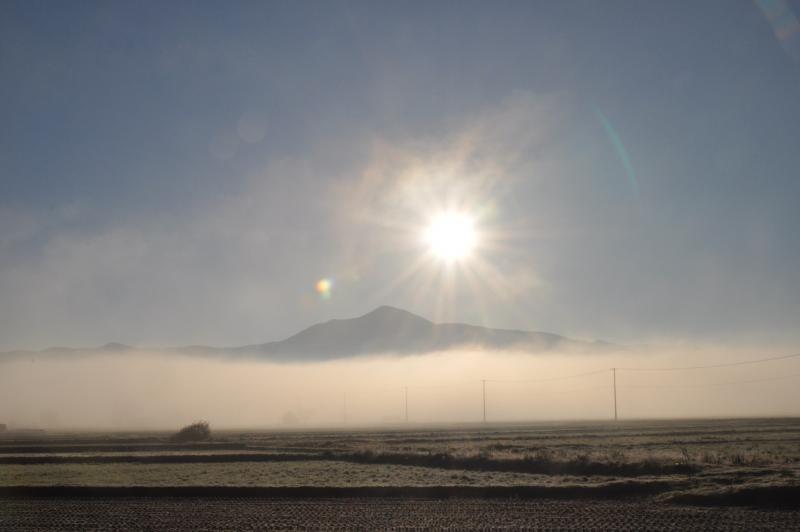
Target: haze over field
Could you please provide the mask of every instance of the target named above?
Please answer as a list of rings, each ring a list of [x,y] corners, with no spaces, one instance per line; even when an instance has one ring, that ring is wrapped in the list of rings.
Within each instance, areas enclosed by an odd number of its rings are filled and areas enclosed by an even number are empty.
[[[12,427],[167,428],[202,417],[217,427],[284,427],[405,422],[408,386],[408,420],[415,422],[482,421],[485,379],[488,421],[613,418],[613,367],[616,375],[621,417],[798,415],[800,357],[729,367],[724,364],[800,354],[800,149],[800,25],[796,0],[673,2],[278,2],[236,3],[4,2],[0,7],[0,378],[0,422]]]
[[[482,418],[481,378],[514,380],[555,377],[624,364],[642,363],[639,356],[550,355],[538,359],[522,353],[460,351],[399,358],[386,357],[307,364],[274,364],[249,361],[227,362],[214,359],[197,359],[153,353],[130,355],[97,355],[76,360],[22,361],[4,363],[0,375],[0,416],[14,428],[171,429],[196,419],[208,419],[217,428],[309,428],[331,426],[397,425],[404,422],[404,386],[409,385],[409,418],[412,423],[480,422]],[[619,410],[621,418],[786,415],[796,415],[798,392],[795,380],[714,386],[707,385],[774,377],[776,367],[765,369],[739,368],[702,375],[646,375],[618,373]],[[489,422],[573,419],[613,419],[613,401],[610,370],[583,378],[539,384],[487,382],[487,414]],[[656,365],[675,361],[694,362],[697,357],[649,356],[647,362]],[[718,360],[731,355],[727,352],[705,358]],[[790,372],[785,364],[777,366],[778,371]]]
[[[401,310],[383,307],[364,316],[315,325],[286,340],[254,346],[227,348],[203,347],[152,349],[115,345],[86,349],[52,349],[39,352],[5,352],[0,368],[0,415],[14,427],[131,429],[171,428],[193,419],[208,418],[219,428],[288,428],[394,426],[403,423],[483,422],[483,402],[486,397],[487,419],[492,422],[573,419],[611,420],[614,414],[614,377],[622,418],[796,415],[798,359],[790,358],[751,364],[693,369],[703,365],[715,366],[754,360],[753,351],[727,348],[620,346],[605,343],[576,341],[554,335],[485,329],[457,324],[438,325]],[[446,350],[425,349],[432,345],[442,345]]]

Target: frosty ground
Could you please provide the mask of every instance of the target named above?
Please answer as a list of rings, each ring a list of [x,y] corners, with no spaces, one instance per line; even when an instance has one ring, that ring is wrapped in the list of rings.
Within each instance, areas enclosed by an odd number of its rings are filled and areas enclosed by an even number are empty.
[[[230,528],[230,508],[238,508],[239,528],[266,526],[279,528],[314,527],[438,527],[471,517],[473,525],[545,528],[596,526],[609,529],[642,526],[647,518],[651,528],[754,529],[770,525],[782,529],[800,527],[800,419],[754,419],[634,421],[613,424],[593,422],[364,428],[360,430],[215,431],[213,441],[197,444],[171,444],[168,432],[69,432],[37,434],[8,433],[0,439],[0,496],[3,500],[0,528],[31,528],[123,528],[122,522],[147,528],[168,527],[170,517],[204,501],[205,527]],[[315,522],[291,521],[299,508],[312,509]],[[196,515],[180,523],[197,523]],[[35,511],[52,506],[54,513]]]

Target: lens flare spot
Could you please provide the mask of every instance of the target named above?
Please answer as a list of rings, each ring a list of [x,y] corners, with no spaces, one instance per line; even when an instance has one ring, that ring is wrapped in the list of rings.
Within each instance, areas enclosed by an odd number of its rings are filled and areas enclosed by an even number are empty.
[[[318,280],[315,286],[316,291],[322,299],[328,299],[331,297],[331,293],[333,285],[333,280],[326,278]]]

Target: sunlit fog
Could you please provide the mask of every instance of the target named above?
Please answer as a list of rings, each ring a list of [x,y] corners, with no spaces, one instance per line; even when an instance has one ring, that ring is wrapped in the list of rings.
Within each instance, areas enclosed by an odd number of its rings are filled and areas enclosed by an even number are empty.
[[[620,418],[793,415],[800,393],[791,377],[799,371],[793,360],[710,369],[666,371],[633,371],[677,366],[684,367],[747,359],[752,352],[704,349],[674,351],[649,349],[641,352],[605,354],[492,352],[465,350],[408,356],[381,356],[302,364],[261,362],[250,360],[228,361],[143,351],[132,354],[97,354],[67,358],[28,357],[3,363],[0,373],[0,417],[17,428],[169,429],[197,419],[207,419],[219,428],[300,428],[396,426],[409,423],[474,423],[483,421],[484,379],[487,421],[576,420],[612,420],[614,409],[611,367],[632,369],[617,369],[617,399]]]

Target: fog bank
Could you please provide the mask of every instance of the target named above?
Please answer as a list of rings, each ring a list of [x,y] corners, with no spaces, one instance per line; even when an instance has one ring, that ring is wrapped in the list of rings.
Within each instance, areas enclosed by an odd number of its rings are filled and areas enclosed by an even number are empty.
[[[611,368],[657,368],[721,364],[787,354],[741,351],[681,348],[605,354],[485,352],[465,350],[404,357],[368,357],[316,363],[280,364],[251,360],[230,361],[145,351],[48,358],[42,355],[0,361],[0,422],[14,428],[170,429],[197,419],[206,419],[216,428],[289,428],[394,424],[405,423],[407,386],[409,422],[413,423],[481,422],[483,415],[483,382],[486,378],[486,412],[488,422],[571,419],[613,419],[614,405]],[[617,370],[617,398],[619,418],[798,415],[800,358],[729,367],[673,371],[647,371]]]

